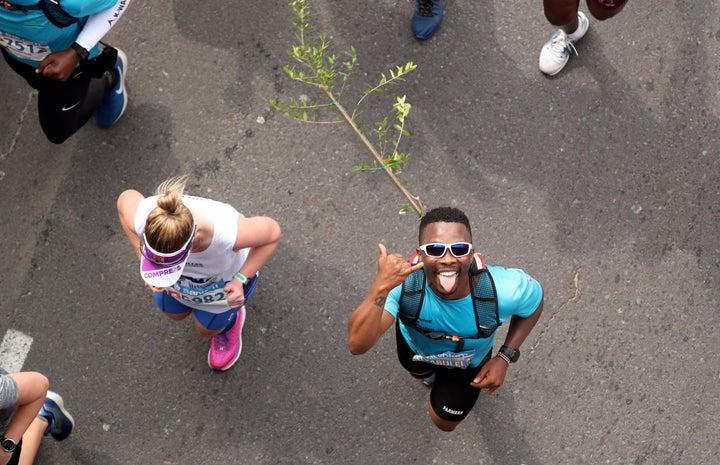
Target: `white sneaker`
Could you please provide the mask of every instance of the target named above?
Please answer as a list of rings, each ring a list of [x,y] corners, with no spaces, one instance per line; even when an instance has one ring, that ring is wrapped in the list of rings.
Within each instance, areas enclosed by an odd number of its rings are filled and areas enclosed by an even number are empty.
[[[539,67],[542,72],[550,76],[558,74],[565,66],[568,62],[571,49],[577,56],[577,51],[574,44],[582,38],[586,33],[589,26],[589,21],[582,11],[578,11],[578,30],[574,32],[572,38],[566,33],[562,29],[558,29],[553,35],[549,41],[545,43],[541,51],[539,59]]]

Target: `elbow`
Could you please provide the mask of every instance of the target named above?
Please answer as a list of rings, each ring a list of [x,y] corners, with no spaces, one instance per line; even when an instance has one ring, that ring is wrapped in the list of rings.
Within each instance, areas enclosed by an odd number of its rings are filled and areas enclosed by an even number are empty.
[[[361,355],[367,352],[367,349],[357,346],[358,347],[355,346],[349,345],[350,353],[353,355]]]
[[[371,346],[369,346],[361,341],[357,340],[357,339],[350,336],[348,339],[348,347],[352,355],[361,355],[365,353],[369,350]]]
[[[280,226],[278,222],[274,220],[273,221],[272,233],[273,241],[275,242],[279,242],[280,240],[282,235],[282,231]]]
[[[267,244],[272,244],[273,249],[277,247],[280,241],[282,235],[282,231],[280,226],[278,222],[271,218],[267,218],[266,235],[267,240],[266,241]]]
[[[383,332],[376,329],[372,329],[372,325],[370,325],[360,316],[356,313],[352,314],[348,323],[347,342],[350,352],[354,355],[360,355],[366,353],[376,344]]]

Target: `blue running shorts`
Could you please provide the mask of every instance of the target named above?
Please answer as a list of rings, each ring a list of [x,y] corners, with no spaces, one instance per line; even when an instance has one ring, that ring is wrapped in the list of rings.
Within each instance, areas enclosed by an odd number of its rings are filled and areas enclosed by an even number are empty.
[[[226,328],[234,315],[240,308],[231,308],[224,312],[220,313],[213,313],[206,311],[195,309],[169,295],[166,291],[154,293],[154,299],[156,304],[164,313],[173,314],[182,314],[192,310],[194,318],[205,328],[213,331]],[[245,303],[246,305],[255,289],[258,277],[258,273],[244,286]]]

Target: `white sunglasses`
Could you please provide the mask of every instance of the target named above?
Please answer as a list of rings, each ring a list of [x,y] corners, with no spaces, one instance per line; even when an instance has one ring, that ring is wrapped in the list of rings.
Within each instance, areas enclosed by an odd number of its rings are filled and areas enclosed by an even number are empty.
[[[454,257],[459,258],[469,255],[472,249],[472,244],[465,242],[459,242],[450,244],[436,243],[430,243],[422,245],[418,247],[421,250],[427,255],[434,258],[439,258],[443,257],[448,249]]]

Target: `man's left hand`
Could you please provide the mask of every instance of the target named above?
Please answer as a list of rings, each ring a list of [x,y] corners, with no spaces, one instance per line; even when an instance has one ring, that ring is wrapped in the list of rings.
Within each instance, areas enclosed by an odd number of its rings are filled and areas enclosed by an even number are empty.
[[[45,57],[36,69],[36,73],[40,74],[48,78],[59,81],[64,81],[68,79],[74,70],[80,59],[77,53],[72,49],[68,49],[56,52]]]
[[[487,389],[486,395],[490,395],[498,388],[502,385],[509,365],[502,359],[498,357],[493,357],[484,364],[472,382],[470,383],[472,387],[480,389],[485,388]]]

